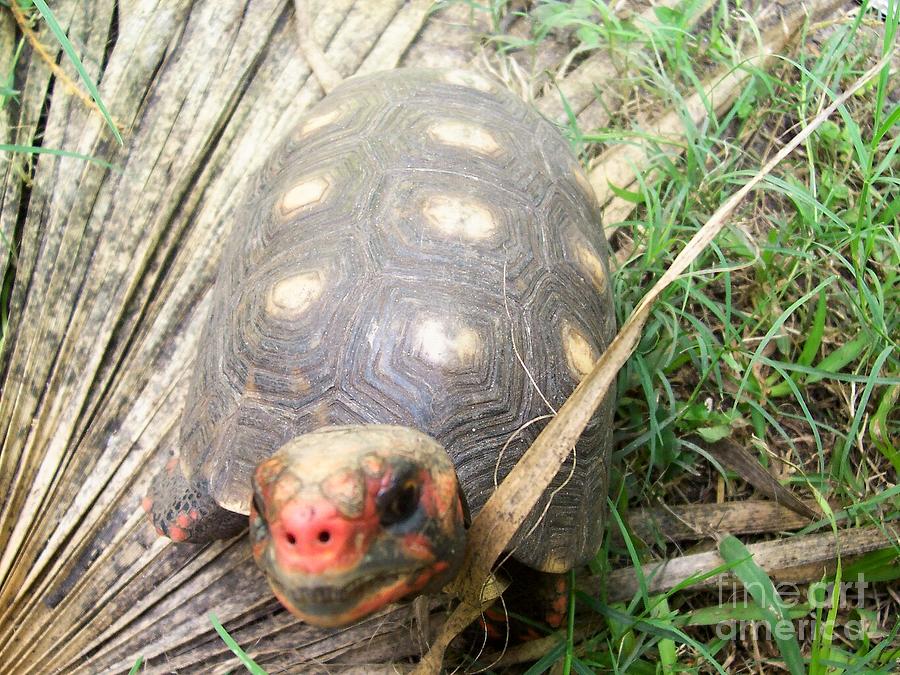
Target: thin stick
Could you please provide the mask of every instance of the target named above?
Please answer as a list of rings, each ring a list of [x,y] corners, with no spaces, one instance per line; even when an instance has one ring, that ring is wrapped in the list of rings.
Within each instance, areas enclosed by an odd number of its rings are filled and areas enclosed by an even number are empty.
[[[820,580],[823,570],[832,567],[839,557],[843,559],[895,546],[900,533],[896,525],[886,524],[883,530],[881,526],[868,526],[839,531],[837,538],[832,531],[751,544],[746,547],[757,563],[777,582],[805,583]],[[614,602],[630,600],[639,591],[639,577],[646,581],[648,594],[664,593],[693,577],[702,575],[726,564],[717,551],[709,551],[642,565],[640,576],[634,567],[616,569],[604,578],[590,578],[583,583],[585,588],[596,588],[602,583],[606,587],[608,601]],[[709,588],[734,579],[731,574],[724,573],[704,580],[692,588]]]

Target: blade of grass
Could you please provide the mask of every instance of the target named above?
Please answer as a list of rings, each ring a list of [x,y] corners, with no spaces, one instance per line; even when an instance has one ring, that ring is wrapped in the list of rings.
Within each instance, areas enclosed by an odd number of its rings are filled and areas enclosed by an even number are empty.
[[[851,446],[856,443],[857,432],[867,412],[867,404],[875,385],[873,380],[881,370],[882,366],[893,351],[893,346],[887,346],[876,359],[871,369],[870,376],[856,405],[856,411],[844,443],[836,448],[832,457],[831,468],[831,473],[833,477],[848,476],[849,469],[846,462]]]
[[[575,580],[574,569],[568,573],[568,598],[567,617],[565,647],[565,652],[563,666],[563,675],[569,675],[572,667],[574,654],[574,632],[575,610]]]
[[[676,672],[677,666],[677,653],[675,641],[670,638],[661,638],[657,645],[662,671],[665,675],[670,675]],[[662,625],[669,623],[673,631],[676,630],[671,620],[671,614],[668,602],[666,598],[662,597],[658,603],[651,609],[651,616]]]
[[[559,659],[564,653],[565,646],[561,642],[552,649],[525,671],[525,675],[540,675],[550,669]]]
[[[736,604],[732,605],[720,605],[705,607],[686,612],[679,617],[679,625],[696,626],[713,626],[732,621],[763,621],[767,618],[764,610],[757,605],[745,604]],[[808,604],[788,607],[788,614],[791,619],[801,618],[807,615],[811,609]]]
[[[719,544],[719,551],[723,559],[734,564],[733,571],[750,595],[768,616],[767,622],[787,667],[793,675],[804,675],[806,671],[793,625],[788,610],[767,574],[753,559],[752,555],[738,539],[730,535],[722,538]]]
[[[266,671],[253,661],[227,631],[213,612],[208,613],[208,619],[222,640],[237,657],[252,675],[268,675]]]
[[[101,159],[78,153],[54,148],[49,148],[12,144],[0,144],[0,151],[13,153],[34,154],[46,154],[74,158],[97,164],[105,168],[119,172],[122,172],[120,168]]]
[[[822,619],[822,603],[816,603],[816,628],[811,653],[809,672],[813,675],[817,675],[827,672],[827,665],[831,656],[837,613],[840,603],[832,599],[831,605],[824,623]],[[835,516],[830,506],[824,497],[814,486],[810,486],[821,509],[829,521],[835,538],[839,537]],[[833,588],[840,588],[842,573],[840,551],[838,547],[838,553]]]
[[[774,368],[778,367],[786,371],[805,373],[811,377],[806,380],[807,384],[825,380],[847,383],[865,384],[871,380],[877,386],[900,386],[900,377],[892,376],[877,376],[873,379],[866,375],[857,375],[850,373],[843,373],[832,370],[822,369],[822,362],[815,369],[772,359],[761,355],[759,362]],[[865,341],[863,346],[869,343]],[[858,345],[853,348],[858,349]]]
[[[874,444],[879,450],[891,463],[896,471],[900,474],[900,453],[891,441],[888,417],[895,409],[900,392],[900,385],[895,384],[885,390],[869,426],[869,435]]]
[[[823,288],[820,292],[812,324],[802,350],[798,358],[798,364],[806,366],[810,366],[815,358],[821,344],[824,333],[825,322],[827,311],[827,294]]]
[[[123,140],[105,105],[95,84],[91,79],[75,51],[73,46],[51,10],[44,0],[32,0],[75,68],[119,144],[123,146]]]

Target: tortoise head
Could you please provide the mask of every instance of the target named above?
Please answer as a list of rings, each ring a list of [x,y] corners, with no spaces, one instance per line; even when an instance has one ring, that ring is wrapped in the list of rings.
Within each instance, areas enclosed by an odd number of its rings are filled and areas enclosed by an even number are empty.
[[[253,483],[254,493],[250,516],[250,533],[254,557],[281,603],[303,621],[323,627],[343,626],[402,598],[438,590],[456,575],[465,546],[464,509],[455,470],[445,449],[425,434],[405,427],[373,425],[365,426],[329,427],[294,438],[256,468]]]

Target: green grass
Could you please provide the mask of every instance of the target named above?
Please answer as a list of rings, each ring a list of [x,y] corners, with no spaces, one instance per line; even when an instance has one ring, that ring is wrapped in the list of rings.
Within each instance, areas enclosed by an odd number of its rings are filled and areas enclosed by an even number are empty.
[[[225,643],[251,675],[266,675],[266,671],[253,661],[226,630],[214,613],[209,613],[208,618],[210,622],[224,643]]]
[[[773,464],[765,449],[797,466],[788,481],[802,498],[813,489],[838,506],[834,517],[806,530],[884,522],[897,517],[900,421],[896,413],[900,373],[900,243],[900,105],[887,99],[892,86],[886,68],[765,181],[765,188],[741,206],[732,223],[655,307],[639,347],[619,377],[615,487],[624,503],[715,501],[716,470],[685,441],[698,435],[708,441],[728,436],[760,452],[760,462]],[[882,29],[868,13],[817,32],[818,47],[806,33],[795,52],[784,54],[768,73],[757,71],[726,116],[689,129],[680,154],[634,125],[630,111],[682,105],[715,68],[733,66],[755,37],[745,15],[714,2],[703,30],[692,30],[688,21],[700,3],[686,2],[678,10],[657,9],[657,26],[617,20],[600,1],[540,2],[528,15],[530,35],[490,34],[489,41],[502,56],[537,50],[547,37],[569,36],[573,64],[601,49],[630,74],[623,96],[632,96],[604,129],[582,129],[570,113],[569,137],[586,161],[617,144],[639,142],[656,149],[654,166],[637,185],[615,193],[637,205],[630,217],[613,239],[614,249],[633,248],[614,274],[620,324],[710,214],[788,140],[880,57],[896,47],[900,2]],[[753,607],[718,606],[716,597],[701,593],[650,595],[645,586],[631,604],[594,608],[606,617],[608,628],[586,642],[568,648],[529,672],[544,672],[562,658],[565,673],[608,669],[613,672],[715,672],[727,659],[733,669],[755,670],[752,642],[721,639],[697,617],[715,614],[717,622],[747,620],[747,610],[761,622],[810,621],[815,632],[801,636],[797,630],[764,641],[763,653],[792,672],[886,671],[898,656],[896,595],[884,605],[875,601],[886,589],[875,581],[857,615],[878,613],[880,625],[854,639],[838,638],[855,615],[851,612],[786,605],[761,567],[741,556],[744,545],[733,537],[719,545],[737,577],[761,592]],[[607,569],[680,553],[672,548],[637,549],[626,537],[627,550],[604,549],[594,569]],[[898,578],[898,548],[858,560],[852,574],[885,580]],[[729,473],[727,497],[736,501],[751,495],[750,488]],[[498,30],[506,2],[483,7]]]

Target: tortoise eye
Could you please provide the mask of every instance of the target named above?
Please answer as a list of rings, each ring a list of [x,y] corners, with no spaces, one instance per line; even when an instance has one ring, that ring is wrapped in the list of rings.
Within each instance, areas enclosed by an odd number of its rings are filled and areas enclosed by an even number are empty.
[[[418,483],[412,479],[406,479],[379,495],[378,503],[381,525],[385,527],[405,521],[415,514],[418,508],[420,492]]]

